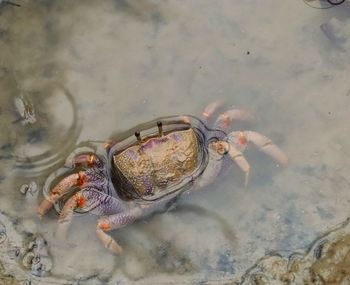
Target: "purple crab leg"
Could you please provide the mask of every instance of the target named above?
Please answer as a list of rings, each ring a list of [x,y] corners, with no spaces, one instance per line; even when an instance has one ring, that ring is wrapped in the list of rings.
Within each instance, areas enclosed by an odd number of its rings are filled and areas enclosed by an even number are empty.
[[[79,209],[82,211],[91,213],[97,215],[109,215],[109,214],[121,212],[126,210],[126,205],[120,200],[97,190],[93,187],[86,187],[72,196],[65,204],[61,212],[59,220],[59,232],[66,232],[70,224],[75,210]]]
[[[141,209],[139,216],[134,208],[131,212],[122,201],[106,194],[98,191],[91,187],[82,190],[75,194],[67,201],[62,210],[58,223],[57,234],[58,238],[63,239],[66,235],[69,227],[73,218],[74,213],[76,209],[98,215],[109,215],[101,218],[98,220],[96,233],[101,240],[104,246],[116,254],[120,254],[122,251],[121,246],[108,235],[104,232],[121,227],[132,222],[141,215]],[[112,213],[117,213],[119,214],[110,215]]]
[[[97,235],[105,247],[109,250],[118,255],[122,253],[122,247],[110,236],[106,232],[123,227],[133,222],[142,215],[142,209],[138,207],[116,214],[102,217],[98,220],[96,232]]]

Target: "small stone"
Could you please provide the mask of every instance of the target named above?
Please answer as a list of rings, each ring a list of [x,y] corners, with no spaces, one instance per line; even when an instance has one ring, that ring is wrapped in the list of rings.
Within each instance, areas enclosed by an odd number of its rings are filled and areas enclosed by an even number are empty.
[[[20,191],[23,195],[27,195],[26,194],[29,188],[29,185],[25,184],[20,187]]]
[[[25,194],[29,193],[32,195],[33,195],[38,191],[38,187],[36,183],[36,182],[33,181],[28,184],[24,184],[20,187],[20,191],[23,195],[27,195]]]

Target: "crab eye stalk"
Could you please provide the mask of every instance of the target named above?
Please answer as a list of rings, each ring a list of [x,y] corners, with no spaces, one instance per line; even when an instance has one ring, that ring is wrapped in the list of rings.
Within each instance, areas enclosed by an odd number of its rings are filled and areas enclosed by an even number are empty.
[[[135,134],[135,136],[140,143],[141,141],[141,136],[139,131],[136,131]]]
[[[163,122],[159,121],[157,123],[159,133],[159,137],[162,137],[163,136],[163,132],[162,123]]]

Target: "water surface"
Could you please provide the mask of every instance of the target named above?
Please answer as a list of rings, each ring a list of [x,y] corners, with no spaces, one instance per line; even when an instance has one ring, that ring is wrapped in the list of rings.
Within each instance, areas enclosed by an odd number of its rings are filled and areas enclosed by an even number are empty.
[[[301,1],[198,1],[42,1],[21,1],[21,7],[0,3],[0,84],[1,90],[0,181],[0,210],[25,227],[20,231],[38,234],[46,238],[53,263],[50,275],[61,280],[81,280],[81,284],[107,284],[141,282],[147,284],[224,283],[237,281],[260,258],[272,251],[294,251],[307,248],[310,243],[349,216],[349,152],[350,56],[350,6],[348,2],[331,9],[313,9]],[[48,175],[60,166],[76,144],[88,140],[105,140],[136,125],[164,115],[181,114],[199,115],[207,103],[220,99],[224,100],[228,109],[234,106],[251,111],[256,117],[255,122],[248,124],[234,123],[234,129],[252,129],[267,135],[290,156],[290,164],[284,169],[251,146],[245,154],[253,169],[248,187],[244,189],[244,176],[236,166],[231,169],[233,174],[222,177],[201,192],[182,197],[174,210],[148,218],[113,233],[126,250],[124,256],[113,256],[105,250],[94,235],[96,217],[87,215],[75,219],[66,244],[58,243],[53,236],[58,215],[53,212],[39,221],[36,216],[37,196],[27,198],[19,191],[22,184],[37,183],[39,194]],[[25,123],[15,104],[16,97],[30,101],[35,111],[35,123]]]

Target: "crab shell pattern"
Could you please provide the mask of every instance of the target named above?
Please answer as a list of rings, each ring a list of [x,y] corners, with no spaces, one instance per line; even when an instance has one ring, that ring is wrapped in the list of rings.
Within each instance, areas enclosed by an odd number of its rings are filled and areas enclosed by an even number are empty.
[[[98,153],[78,153],[74,157],[67,159],[66,166],[71,167],[70,174],[65,167],[63,177],[47,194],[38,207],[38,215],[45,215],[54,205],[61,202],[62,206],[58,226],[58,234],[61,238],[65,236],[75,212],[90,212],[101,216],[97,223],[96,233],[106,248],[117,254],[122,253],[122,247],[106,232],[125,226],[155,210],[164,209],[178,196],[185,191],[196,190],[208,185],[216,178],[227,161],[233,161],[245,172],[247,184],[250,167],[242,153],[250,141],[281,164],[286,164],[288,159],[284,153],[268,138],[256,132],[250,131],[234,131],[229,133],[230,124],[234,120],[240,120],[245,121],[252,120],[252,115],[246,111],[237,109],[232,109],[220,114],[210,129],[207,125],[212,121],[212,115],[222,106],[218,101],[208,105],[205,109],[201,120],[191,116],[178,116],[164,117],[138,126],[124,133],[118,141],[110,141],[105,144],[105,151]],[[80,190],[72,193],[72,188]]]
[[[163,118],[148,123],[142,127],[158,125],[158,129],[143,129],[142,133],[149,131],[150,134],[142,137],[142,141],[134,140],[135,136],[130,136],[133,139],[129,145],[123,145],[123,142],[118,143],[111,148],[109,155],[109,160],[111,164],[110,173],[115,189],[121,197],[127,200],[141,199],[151,201],[158,200],[172,193],[180,192],[187,188],[199,177],[206,167],[209,161],[208,154],[208,143],[212,140],[218,140],[217,135],[224,139],[225,135],[223,132],[208,130],[202,122],[196,118],[187,116],[186,118],[176,117]],[[208,135],[212,137],[208,141]]]

